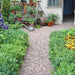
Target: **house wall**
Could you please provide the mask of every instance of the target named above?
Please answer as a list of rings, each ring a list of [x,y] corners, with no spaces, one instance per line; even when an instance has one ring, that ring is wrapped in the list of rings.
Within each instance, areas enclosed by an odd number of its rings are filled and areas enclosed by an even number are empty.
[[[40,4],[43,10],[46,15],[46,16],[51,13],[58,14],[59,18],[56,22],[56,24],[62,24],[63,18],[63,10],[62,5],[63,7],[62,3],[63,5],[62,0],[60,0],[60,5],[62,6],[58,7],[48,7],[48,0],[42,0]]]

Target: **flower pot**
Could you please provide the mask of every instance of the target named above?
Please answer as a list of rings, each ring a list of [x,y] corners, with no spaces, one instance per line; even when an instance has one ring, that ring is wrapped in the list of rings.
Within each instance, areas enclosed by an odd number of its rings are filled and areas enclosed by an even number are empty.
[[[39,11],[38,13],[42,18],[43,14],[43,11]]]
[[[33,2],[33,0],[29,0],[29,2]]]
[[[33,6],[33,2],[29,2],[31,3],[28,5]]]
[[[19,1],[12,1],[14,4],[18,2]]]
[[[52,22],[48,22],[47,24],[49,27],[52,26]]]
[[[36,3],[34,1],[33,6],[35,6],[36,8]]]
[[[56,20],[52,20],[52,25],[54,25],[55,21]]]
[[[28,13],[27,12],[26,8],[25,10],[24,8],[24,14]]]
[[[21,22],[21,17],[20,18],[19,16],[18,21]]]
[[[11,10],[11,12],[15,14],[15,10]]]

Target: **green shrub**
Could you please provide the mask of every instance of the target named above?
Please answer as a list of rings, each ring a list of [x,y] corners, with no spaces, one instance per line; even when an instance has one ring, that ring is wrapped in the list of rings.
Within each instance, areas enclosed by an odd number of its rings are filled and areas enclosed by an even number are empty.
[[[19,29],[23,27],[23,23],[22,25],[19,21],[16,21],[15,24],[9,24],[8,22],[4,22],[7,23],[9,25],[9,29]]]
[[[3,9],[1,13],[2,13],[4,20],[5,21],[7,21],[10,13],[10,0],[3,0]]]
[[[65,46],[65,42],[66,43],[64,39],[70,31],[71,32],[72,32],[72,28],[71,30],[65,30],[59,31],[55,31],[50,34],[50,38],[49,47],[50,47],[49,54],[49,58],[52,62],[52,66],[53,66],[55,73],[54,71],[53,75],[74,75],[75,73],[75,61],[74,63],[75,57],[75,51],[71,50],[67,50],[69,49]],[[74,31],[73,33],[75,33]]]
[[[1,38],[0,36],[0,75],[17,75],[17,71],[18,71],[20,66],[22,65],[24,56],[25,56],[28,45],[29,47],[28,38],[28,33],[24,32],[20,30],[8,30],[2,34],[0,34]]]
[[[39,25],[35,25],[36,28],[41,28],[43,26]]]
[[[12,13],[10,13],[8,20],[9,23],[12,24],[13,24],[16,17],[16,15]]]

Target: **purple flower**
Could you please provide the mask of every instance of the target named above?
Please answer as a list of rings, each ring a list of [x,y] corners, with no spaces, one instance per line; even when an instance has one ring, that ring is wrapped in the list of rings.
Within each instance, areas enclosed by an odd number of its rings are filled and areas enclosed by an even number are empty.
[[[0,30],[4,30],[3,31],[9,28],[10,27],[6,24],[4,24],[3,18],[1,12],[0,14]]]
[[[21,19],[24,21],[24,18]]]

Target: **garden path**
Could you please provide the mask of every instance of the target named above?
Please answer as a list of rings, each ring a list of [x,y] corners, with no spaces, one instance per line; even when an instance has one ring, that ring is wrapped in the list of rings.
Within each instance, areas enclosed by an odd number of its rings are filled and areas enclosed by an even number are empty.
[[[49,34],[53,31],[55,31],[65,29],[70,29],[68,28],[75,26],[73,24],[71,25],[72,24],[69,24],[65,25],[55,25],[51,27],[49,27],[45,26],[39,29],[34,29],[36,30],[31,32],[29,31],[24,28],[22,28],[22,30],[27,31],[30,37],[29,41],[30,45],[30,47],[28,49],[25,57],[24,60],[22,67],[20,69],[19,75],[51,75],[49,71],[50,70],[52,70],[52,68],[50,60],[48,58],[48,51],[49,49],[48,45],[49,41]]]

